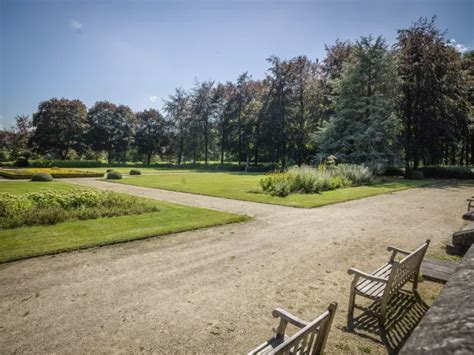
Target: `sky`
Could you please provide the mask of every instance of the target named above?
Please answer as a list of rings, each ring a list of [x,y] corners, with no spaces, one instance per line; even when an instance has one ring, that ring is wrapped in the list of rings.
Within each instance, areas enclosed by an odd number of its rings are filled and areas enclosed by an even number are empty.
[[[283,58],[305,55],[312,59],[323,59],[325,44],[333,44],[336,39],[355,40],[363,35],[383,35],[389,44],[395,43],[398,29],[408,27],[419,18],[437,16],[438,28],[447,31],[446,38],[455,40],[459,50],[474,49],[474,0],[316,0],[312,1],[230,0],[213,1],[187,0],[163,1],[127,0],[0,0],[0,129],[11,127],[17,114],[32,115],[40,102],[55,97],[82,100],[89,108],[97,101],[104,100],[127,105],[136,111],[151,108],[161,108],[165,99],[178,87],[191,88],[196,80],[234,81],[240,73],[247,71],[256,79],[263,78],[268,65],[265,59],[274,54]]]

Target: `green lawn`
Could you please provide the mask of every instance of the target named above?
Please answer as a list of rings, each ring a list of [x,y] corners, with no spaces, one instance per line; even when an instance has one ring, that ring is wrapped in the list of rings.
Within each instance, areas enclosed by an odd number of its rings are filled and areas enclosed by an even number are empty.
[[[48,182],[17,181],[8,180],[8,181],[2,180],[4,181],[0,181],[0,193],[21,194],[25,193],[41,191],[46,190],[58,190],[65,191],[80,188],[76,186],[69,184],[56,181]]]
[[[145,214],[81,221],[71,221],[49,226],[34,226],[0,230],[0,262],[16,260],[30,257],[55,253],[140,239],[201,228],[247,220],[249,217],[216,211],[179,205],[156,201],[161,211]],[[0,182],[0,192],[7,192],[20,193],[38,191],[46,188],[67,189],[76,187],[70,185],[58,183]]]
[[[125,176],[123,180],[113,182],[139,186],[155,188],[206,195],[258,202],[297,207],[308,208],[372,196],[384,193],[402,190],[423,185],[432,184],[434,180],[417,180],[393,179],[389,182],[367,186],[354,187],[334,190],[316,194],[294,194],[287,197],[278,197],[252,192],[258,188],[258,182],[264,175],[260,173],[216,172],[191,171],[187,170],[179,171],[160,171],[156,170],[147,175],[137,176]]]

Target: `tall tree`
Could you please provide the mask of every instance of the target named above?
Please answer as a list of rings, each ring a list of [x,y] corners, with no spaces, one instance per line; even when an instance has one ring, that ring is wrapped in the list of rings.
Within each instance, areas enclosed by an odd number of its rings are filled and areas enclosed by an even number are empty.
[[[405,155],[405,165],[409,169],[411,162],[416,169],[421,163],[428,164],[438,164],[450,156],[455,158],[456,150],[459,143],[461,132],[467,131],[467,107],[464,101],[462,78],[459,68],[459,56],[436,26],[434,17],[430,22],[426,18],[422,18],[409,28],[398,31],[398,41],[395,47],[397,51],[399,74],[402,80],[399,110],[403,123],[403,139]]]
[[[190,122],[191,107],[189,94],[181,88],[177,88],[174,95],[170,95],[167,101],[165,101],[164,110],[166,113],[168,118],[172,124],[172,128],[174,133],[176,149],[174,149],[177,153],[177,162],[179,166],[182,163],[186,140]]]
[[[152,156],[159,153],[164,153],[164,149],[168,146],[169,142],[168,127],[167,123],[164,119],[160,112],[154,109],[151,109],[136,113],[137,123],[135,138],[135,145],[139,154],[145,154],[147,164],[150,164]]]
[[[399,126],[398,120],[395,114],[395,100],[397,92],[397,80],[396,67],[392,56],[382,38],[362,37],[355,45],[353,56],[350,61],[344,68],[339,79],[335,82],[338,92],[335,104],[335,115],[318,134],[319,149],[322,156],[335,155],[343,161],[362,163],[373,166],[386,165],[393,162],[396,155],[396,139]]]
[[[71,150],[81,152],[85,147],[85,135],[88,126],[86,117],[87,113],[86,106],[79,100],[58,99],[54,98],[40,103],[37,112],[33,114],[33,119],[32,123],[34,128],[33,141],[37,150],[41,153],[51,153],[62,159],[66,159]]]
[[[118,106],[107,101],[96,102],[90,109],[87,116],[90,127],[88,135],[88,140],[91,147],[96,151],[106,151],[109,163],[116,159],[122,159],[133,141],[133,137],[135,128],[135,116],[131,109],[127,106],[122,105]]]
[[[10,153],[12,158],[16,158],[20,156],[25,156],[28,158],[30,154],[29,150],[29,146],[32,135],[32,128],[33,130],[32,122],[28,115],[17,115],[15,118],[15,124],[12,129],[12,139],[10,143]]]
[[[204,156],[205,164],[208,165],[209,153],[210,132],[212,123],[210,120],[212,117],[213,105],[213,91],[214,81],[205,81],[207,82],[197,83],[193,91],[193,117],[199,128],[200,125],[204,142]]]

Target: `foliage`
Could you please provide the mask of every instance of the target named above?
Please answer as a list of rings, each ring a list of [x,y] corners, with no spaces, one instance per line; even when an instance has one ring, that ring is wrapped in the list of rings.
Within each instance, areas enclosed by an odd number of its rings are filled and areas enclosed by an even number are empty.
[[[106,178],[109,179],[122,179],[122,174],[120,172],[112,170],[113,171],[111,171],[106,174]]]
[[[424,176],[428,178],[458,179],[474,179],[474,166],[427,166],[419,168],[420,171],[423,172]]]
[[[8,179],[31,179],[34,174],[43,173],[50,175],[54,178],[81,177],[100,177],[103,175],[99,173],[81,170],[62,168],[30,168],[26,169],[0,169],[0,176],[4,177]]]
[[[396,68],[391,54],[382,38],[362,37],[353,47],[351,58],[346,64],[335,84],[338,94],[335,100],[334,116],[316,136],[316,142],[321,156],[336,155],[340,161],[368,165],[378,170],[383,170],[383,166],[393,162],[397,156],[397,136],[400,123],[395,115],[395,101],[397,86]]]
[[[413,169],[409,168],[410,169],[406,169],[405,176],[406,178],[411,179],[419,180],[424,179],[424,174],[421,170],[417,169]]]
[[[117,106],[107,101],[96,102],[88,112],[87,117],[90,128],[88,135],[88,140],[89,144],[94,150],[99,151],[103,150],[107,152],[109,163],[113,160],[120,160],[128,150],[133,140],[133,136],[135,131],[136,119],[135,115],[128,106],[121,105]]]
[[[49,190],[18,195],[0,193],[0,227],[5,228],[14,228],[22,226],[39,225],[49,225],[71,220],[81,220],[139,214],[158,211],[158,207],[154,203],[154,201],[116,193],[85,189],[79,189],[71,191],[55,191]]]
[[[163,153],[169,145],[169,132],[168,134],[169,126],[160,113],[160,112],[154,109],[150,109],[142,112],[138,112],[136,115],[137,121],[136,133],[134,143],[138,153],[146,155],[146,163],[150,164],[152,156],[159,153]]]
[[[131,169],[129,173],[131,175],[140,175],[142,174],[141,170],[137,169]]]
[[[53,177],[49,174],[44,172],[40,172],[36,173],[33,173],[31,177],[31,181],[53,181]]]
[[[39,104],[37,112],[33,114],[32,124],[34,129],[32,140],[37,151],[41,153],[50,153],[62,159],[66,158],[71,150],[80,151],[85,150],[85,137],[88,127],[86,118],[87,112],[86,106],[79,100],[58,99],[54,98],[47,101],[44,101]]]
[[[464,160],[464,151],[468,135],[467,116],[468,108],[467,104],[466,83],[463,73],[460,55],[440,30],[436,28],[434,17],[430,22],[426,18],[422,18],[409,28],[398,31],[398,42],[396,46],[398,73],[401,80],[401,89],[399,99],[399,113],[403,123],[403,132],[402,141],[404,145],[406,165],[407,169],[411,163],[416,169],[421,165],[433,165],[443,163],[455,164],[456,153],[460,151],[461,159]]]
[[[367,167],[349,164],[341,164],[328,168],[322,164],[319,168],[306,166],[290,168],[287,172],[270,174],[259,181],[260,186],[264,192],[268,193],[273,196],[285,197],[292,193],[299,193],[312,194],[344,187],[363,185],[372,183],[374,178],[371,172]]]

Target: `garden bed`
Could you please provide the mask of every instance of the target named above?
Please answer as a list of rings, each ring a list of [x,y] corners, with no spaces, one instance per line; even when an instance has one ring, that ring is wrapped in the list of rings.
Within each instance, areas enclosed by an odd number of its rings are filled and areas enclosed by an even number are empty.
[[[67,178],[90,177],[102,177],[103,173],[63,168],[40,168],[18,169],[0,169],[0,176],[9,179],[31,179],[34,173],[46,173],[50,174],[54,178]]]

